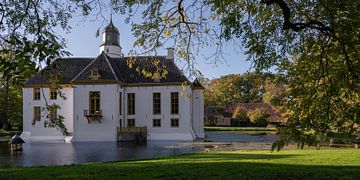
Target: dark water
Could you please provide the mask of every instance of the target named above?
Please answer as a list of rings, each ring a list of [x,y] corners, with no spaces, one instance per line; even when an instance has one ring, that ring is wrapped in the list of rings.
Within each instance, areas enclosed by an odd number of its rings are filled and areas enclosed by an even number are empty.
[[[72,143],[54,142],[32,142],[23,144],[23,149],[21,153],[17,154],[10,154],[8,142],[0,142],[0,167],[31,166],[67,165],[72,164],[79,164],[89,162],[98,162],[115,161],[144,158],[151,158],[166,155],[176,155],[188,152],[192,152],[201,150],[201,146],[193,145],[181,142],[155,141],[150,141],[146,144],[142,145],[132,143],[116,142],[76,142]],[[216,142],[239,142],[270,143],[274,142],[277,136],[272,134],[260,135],[253,135],[241,132],[212,131],[214,132],[206,132],[207,137],[206,140]]]
[[[29,166],[39,166],[79,164],[89,162],[97,162],[114,161],[144,158],[150,158],[165,155],[181,154],[181,153],[197,151],[198,149],[191,147],[182,147],[174,146],[177,142],[151,141],[145,145],[141,145],[132,143],[116,142],[77,142],[73,143],[53,142],[32,142],[23,144],[23,149],[21,153],[17,154],[10,154],[7,142],[0,142],[0,167]]]

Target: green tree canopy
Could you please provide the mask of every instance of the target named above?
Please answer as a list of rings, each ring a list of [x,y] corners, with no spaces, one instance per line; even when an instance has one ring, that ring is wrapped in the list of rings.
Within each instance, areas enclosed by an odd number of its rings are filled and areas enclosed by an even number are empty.
[[[251,123],[253,123],[253,125],[260,127],[265,127],[267,124],[267,120],[270,115],[265,112],[264,110],[260,109],[255,109],[257,110],[247,112],[247,116],[249,117]]]
[[[268,73],[264,73],[257,71],[252,72],[247,72],[243,74],[233,74],[225,76],[215,79],[211,80],[206,89],[204,93],[206,106],[220,106],[224,107],[227,105],[234,103],[264,102],[264,97],[269,97],[269,102],[277,100],[279,101],[283,100],[283,95],[282,91],[285,87],[284,76],[267,72]]]

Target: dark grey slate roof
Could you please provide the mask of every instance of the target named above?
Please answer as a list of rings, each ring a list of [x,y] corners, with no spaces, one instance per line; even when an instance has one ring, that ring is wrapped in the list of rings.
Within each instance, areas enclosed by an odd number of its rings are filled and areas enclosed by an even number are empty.
[[[139,56],[137,57],[126,57],[122,58],[112,59],[115,65],[119,71],[119,76],[122,76],[125,83],[154,83],[183,82],[188,80],[182,73],[175,64],[172,60],[168,60],[165,56]],[[144,76],[140,71],[144,70],[152,73],[157,72],[162,75],[164,68],[167,72],[166,78],[161,78],[158,80],[148,77]],[[129,68],[128,62],[132,64],[132,68]],[[154,65],[154,61],[156,61],[160,64]]]
[[[61,84],[66,84],[70,82],[75,76],[89,64],[94,58],[62,58],[55,60],[52,64],[36,74],[31,78],[24,83],[25,84],[49,84],[48,79],[49,75],[54,73],[59,75],[60,78],[58,83]]]
[[[9,141],[8,144],[20,144],[25,143],[23,139],[21,138],[19,134],[14,135]]]
[[[71,80],[74,81],[94,81],[90,78],[91,72],[93,69],[97,69],[99,70],[100,78],[97,80],[119,80],[113,69],[112,65],[110,63],[107,55],[103,52],[96,58],[91,62],[77,75]]]
[[[197,78],[196,78],[193,82],[192,84],[194,88],[201,89],[206,89],[204,87]]]
[[[112,58],[103,53],[94,59],[95,58],[62,58],[55,61],[54,63],[37,74],[29,80],[24,83],[27,84],[41,84],[42,72],[56,72],[62,77],[59,83],[64,84],[75,82],[87,81],[97,82],[95,81],[112,80],[119,81],[125,83],[171,83],[173,82],[178,83],[186,81],[189,82],[188,80],[172,60],[168,60],[165,56],[144,56],[132,57]],[[155,80],[152,78],[144,76],[141,72],[143,70],[150,72],[157,72],[162,73],[163,69],[166,69],[167,73],[166,77]],[[98,80],[91,80],[90,75],[92,68],[97,68],[101,76]],[[49,84],[46,76],[43,76],[43,84]],[[154,61],[158,61],[158,65],[154,65]],[[130,68],[128,64],[131,61],[132,67]]]
[[[209,107],[204,108],[204,116],[209,117],[219,116],[223,116],[222,114],[217,111],[215,107],[213,107],[209,106]]]
[[[106,45],[110,45],[119,46],[120,48],[119,41],[119,34],[120,34],[118,30],[114,25],[112,22],[112,18],[111,17],[110,23],[104,28],[103,33],[105,33],[106,37],[105,40],[100,46]]]
[[[113,32],[119,34],[119,32],[117,28],[115,26],[112,21],[112,19],[111,17],[109,24],[104,28],[103,32]]]

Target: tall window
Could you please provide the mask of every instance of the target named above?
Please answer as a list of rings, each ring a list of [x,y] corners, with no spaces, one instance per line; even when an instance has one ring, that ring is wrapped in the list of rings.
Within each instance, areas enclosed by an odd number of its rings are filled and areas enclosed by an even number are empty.
[[[34,88],[33,91],[33,99],[36,100],[40,100],[40,88]]]
[[[172,92],[171,95],[171,114],[178,114],[179,112],[179,96],[178,92]]]
[[[33,123],[34,125],[36,121],[40,121],[41,119],[41,111],[40,107],[33,107]]]
[[[54,121],[57,117],[57,108],[50,108],[49,111],[49,119],[50,121]]]
[[[122,115],[122,94],[120,91],[119,96],[119,114]]]
[[[100,92],[98,91],[94,91],[96,92],[89,92],[89,100],[90,104],[89,102],[90,115],[97,115],[101,114],[100,109]]]
[[[50,99],[52,100],[56,100],[57,98],[57,89],[55,89],[51,88],[50,91]]]
[[[128,93],[127,100],[128,107],[127,109],[128,115],[134,115],[135,113],[135,93]]]
[[[179,119],[171,119],[171,127],[179,127]]]
[[[153,119],[153,127],[161,127],[161,119]]]
[[[127,126],[130,127],[135,127],[135,119],[127,119]]]
[[[159,93],[153,93],[153,114],[161,114],[161,94]]]

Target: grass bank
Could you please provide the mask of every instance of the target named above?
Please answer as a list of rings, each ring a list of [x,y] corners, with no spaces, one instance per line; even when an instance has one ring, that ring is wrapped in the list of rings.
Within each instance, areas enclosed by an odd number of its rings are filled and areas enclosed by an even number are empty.
[[[15,130],[13,131],[7,131],[3,129],[0,129],[0,140],[8,140],[14,135],[17,133],[18,133],[20,132]]]
[[[277,131],[277,128],[260,127],[228,127],[212,126],[208,126],[203,129],[206,131]]]
[[[201,152],[182,155],[175,158],[171,157],[166,157],[155,159],[119,162],[99,163],[95,163],[80,165],[25,168],[10,168],[0,169],[0,179],[101,179],[186,179],[265,179],[360,179],[360,150],[352,149],[328,149],[326,150],[289,150],[277,152],[261,151],[249,151]]]

